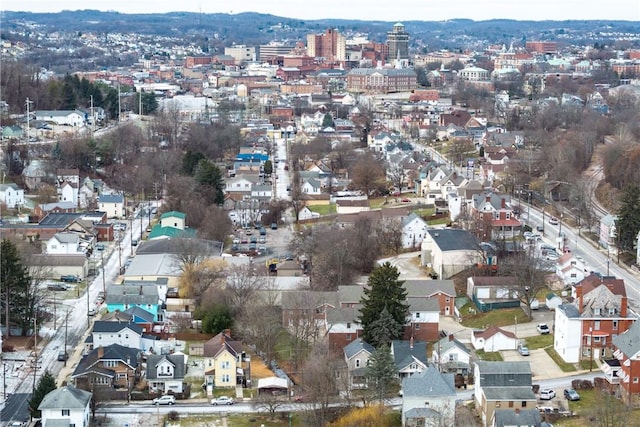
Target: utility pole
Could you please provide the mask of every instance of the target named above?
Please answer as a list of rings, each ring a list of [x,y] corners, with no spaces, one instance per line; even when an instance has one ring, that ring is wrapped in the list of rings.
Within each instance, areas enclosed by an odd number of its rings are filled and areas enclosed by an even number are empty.
[[[57,309],[56,298],[56,291],[53,292],[53,293],[54,319],[54,330],[57,329],[57,314],[56,307]]]
[[[33,380],[33,384],[32,393],[36,392],[35,391],[36,385],[36,381],[38,365],[37,339],[37,319],[38,318],[34,317],[34,351]]]
[[[87,296],[87,328],[91,327],[90,326],[90,316],[89,311],[90,313],[90,307],[89,292],[91,281],[87,280],[86,294]]]
[[[118,81],[118,115],[117,122],[120,123],[121,108],[120,93],[120,85]]]
[[[28,144],[30,137],[30,105],[32,102],[27,96],[25,103],[26,104],[27,126],[26,139]]]
[[[101,265],[102,275],[103,291],[105,294],[106,296],[106,286],[104,264],[104,250],[102,250],[101,253]]]
[[[67,343],[68,329],[68,325],[69,309],[67,309],[65,317],[65,327],[64,346],[64,355],[65,353],[64,361],[64,365],[66,368],[67,362]]]

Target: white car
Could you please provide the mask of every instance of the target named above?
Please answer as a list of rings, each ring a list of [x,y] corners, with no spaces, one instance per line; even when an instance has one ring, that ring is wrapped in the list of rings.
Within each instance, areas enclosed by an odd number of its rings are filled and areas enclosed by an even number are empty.
[[[152,403],[155,405],[174,405],[176,401],[175,397],[170,395],[164,395],[160,397],[153,399]]]
[[[550,333],[550,329],[546,323],[541,323],[536,326],[537,331],[541,334],[545,335]]]
[[[540,400],[550,400],[557,396],[556,395],[555,391],[551,389],[542,389],[540,392],[539,396]]]
[[[226,396],[220,396],[220,397],[212,399],[211,404],[215,406],[220,405],[232,405],[235,403],[233,399],[233,398]]]

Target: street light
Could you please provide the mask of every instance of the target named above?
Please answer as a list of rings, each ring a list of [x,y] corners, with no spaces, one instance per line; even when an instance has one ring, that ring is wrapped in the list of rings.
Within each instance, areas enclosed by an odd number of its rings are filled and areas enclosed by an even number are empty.
[[[593,329],[591,326],[589,329],[590,336],[589,334],[590,346],[590,372],[592,372],[593,364],[593,337],[592,333]]]

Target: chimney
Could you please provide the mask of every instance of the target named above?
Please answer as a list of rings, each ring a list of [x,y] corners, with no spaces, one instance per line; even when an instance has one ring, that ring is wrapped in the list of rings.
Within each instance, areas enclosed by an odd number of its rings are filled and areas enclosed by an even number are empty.
[[[410,349],[413,349],[414,345],[414,341],[413,336],[411,336],[410,341]]]
[[[583,309],[583,300],[582,289],[582,285],[579,284],[575,286],[576,297],[578,305],[578,309],[579,313],[582,313]]]
[[[104,349],[101,345],[99,348],[98,346],[98,358],[101,359],[104,355]]]
[[[628,308],[628,298],[623,296],[621,299],[620,314],[621,317],[625,317],[627,316]]]
[[[450,342],[454,341],[454,335],[452,334],[449,335],[449,340]]]
[[[486,197],[486,202],[490,203],[491,201],[491,196],[489,195],[487,196]]]
[[[501,200],[501,208],[504,209],[506,208],[506,199],[503,197]]]
[[[140,285],[139,290],[139,295],[143,295],[143,289],[142,285]]]
[[[520,408],[515,408],[515,412],[517,416],[518,415],[520,414]]]

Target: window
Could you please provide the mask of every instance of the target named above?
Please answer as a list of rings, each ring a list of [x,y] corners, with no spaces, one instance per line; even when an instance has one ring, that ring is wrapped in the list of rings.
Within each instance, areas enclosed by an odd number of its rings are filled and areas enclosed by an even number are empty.
[[[417,312],[415,315],[416,318],[420,318],[420,312]]]
[[[66,409],[62,409],[62,416],[70,416],[70,410]]]
[[[118,366],[118,362],[114,360],[105,360],[103,363],[104,367],[116,367]]]
[[[594,321],[594,330],[600,330],[600,321]]]
[[[594,342],[596,343],[600,343],[601,339],[601,337],[597,336],[595,337],[594,338]]]
[[[614,309],[616,308],[609,308],[609,311],[608,312],[610,316],[613,316],[614,315],[616,310]]]
[[[455,361],[455,355],[453,354],[449,354],[449,361],[451,362]]]
[[[230,367],[230,362],[228,361],[222,361],[221,366],[222,369],[229,369]]]
[[[352,335],[351,334],[347,334],[346,336],[346,340],[349,341],[353,340],[352,339]]]
[[[414,329],[416,330],[420,330],[420,324],[418,323],[416,323]]]
[[[222,374],[222,382],[225,383],[229,383],[230,381],[230,376],[228,374],[224,374],[223,376]]]
[[[446,297],[446,300],[445,300],[448,304],[450,301],[450,297]]]
[[[509,401],[508,403],[508,407],[511,408],[515,407],[514,406],[514,402],[513,401]]]
[[[525,408],[527,405],[527,401],[522,401],[521,406],[523,408]]]
[[[600,309],[601,308],[594,308],[594,316],[595,314],[597,316],[601,314]]]
[[[361,360],[357,359],[355,361],[355,367],[358,368],[360,367],[360,361]]]

